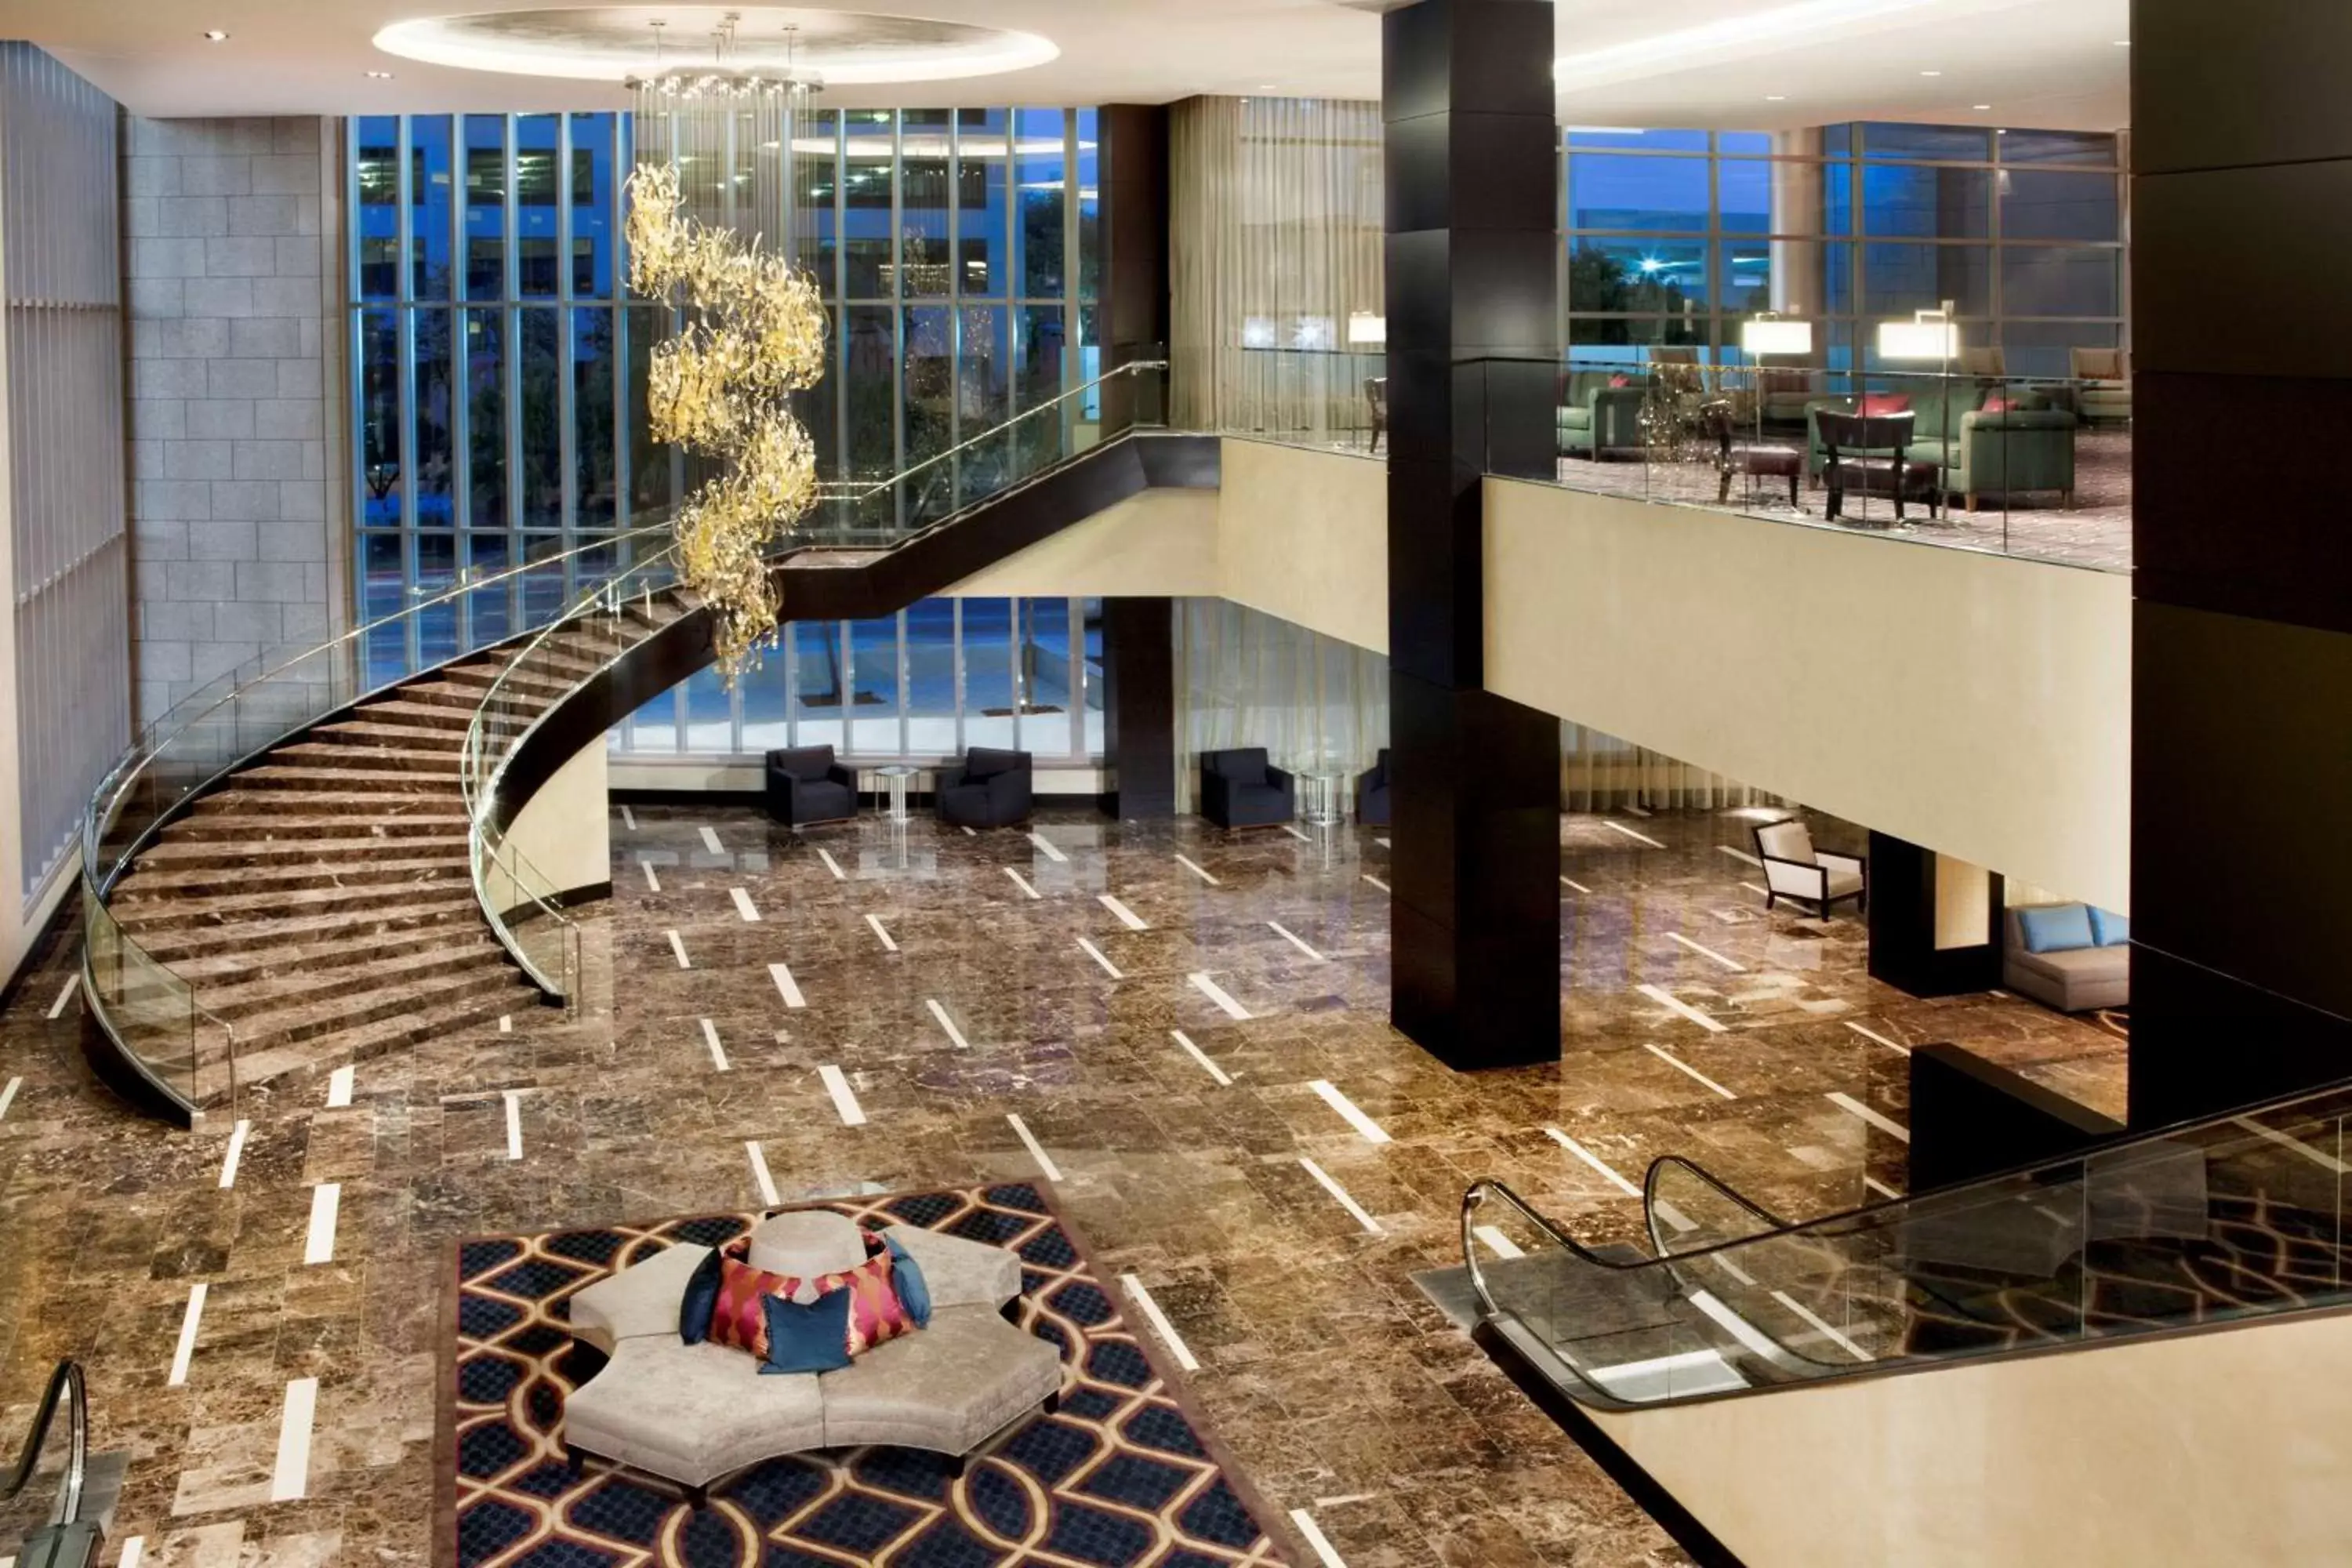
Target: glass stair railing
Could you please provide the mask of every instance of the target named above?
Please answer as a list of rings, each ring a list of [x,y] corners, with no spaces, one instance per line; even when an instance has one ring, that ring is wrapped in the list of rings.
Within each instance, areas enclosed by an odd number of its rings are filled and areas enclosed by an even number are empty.
[[[2345,1086],[2117,1141],[2082,1155],[1801,1224],[1787,1224],[1690,1161],[1668,1156],[1651,1166],[1643,1194],[1648,1248],[1580,1243],[1498,1181],[1479,1181],[1465,1193],[1462,1219],[1464,1253],[1483,1329],[1565,1395],[1596,1408],[1635,1409],[2275,1316],[2352,1303],[2346,1214],[2352,1088]]]

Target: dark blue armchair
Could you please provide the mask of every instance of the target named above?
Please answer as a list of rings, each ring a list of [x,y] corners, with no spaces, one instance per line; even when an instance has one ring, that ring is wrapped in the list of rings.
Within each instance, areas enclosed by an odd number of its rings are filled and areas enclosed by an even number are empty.
[[[937,813],[942,822],[978,828],[1011,826],[1029,819],[1033,806],[1033,760],[1030,752],[975,746],[969,749],[962,764],[943,766],[938,773]]]
[[[1201,812],[1213,824],[1226,828],[1271,826],[1289,823],[1296,816],[1295,782],[1290,773],[1270,765],[1265,747],[1203,752],[1201,757]]]
[[[772,820],[795,828],[817,823],[849,819],[856,816],[858,800],[855,773],[835,762],[835,747],[828,745],[772,751],[766,753],[766,802]]]
[[[1384,747],[1379,750],[1372,768],[1359,777],[1356,783],[1356,815],[1359,823],[1374,826],[1389,826],[1391,822],[1391,749]]]

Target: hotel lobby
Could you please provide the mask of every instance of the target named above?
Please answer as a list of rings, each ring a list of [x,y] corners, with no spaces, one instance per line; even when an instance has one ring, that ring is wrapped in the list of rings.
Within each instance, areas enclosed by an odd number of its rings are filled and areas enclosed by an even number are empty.
[[[850,8],[584,5],[432,16],[276,0],[0,5],[1,736],[0,1062],[0,1568],[1425,1565],[2306,1563],[2352,1557],[2341,1492],[2350,990],[2328,956],[2352,840],[2303,806],[2349,772],[2332,723],[2352,661],[2313,469],[2245,488],[2213,433],[2328,418],[2352,346],[2332,309],[2259,348],[2211,329],[2215,268],[2282,293],[2330,243],[2307,219],[2352,148],[2326,86],[2352,24],[2263,3],[2231,25],[2159,0],[1702,0],[1669,17],[1625,0],[1097,5],[977,0],[945,17]]]

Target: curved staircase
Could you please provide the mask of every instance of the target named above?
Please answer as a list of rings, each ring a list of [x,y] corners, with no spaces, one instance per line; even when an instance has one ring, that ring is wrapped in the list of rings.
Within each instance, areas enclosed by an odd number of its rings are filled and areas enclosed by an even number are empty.
[[[289,1071],[362,1059],[541,1000],[484,921],[472,880],[459,761],[471,726],[496,682],[500,730],[518,731],[590,680],[621,647],[688,613],[682,604],[629,604],[620,618],[577,621],[532,643],[518,668],[514,647],[471,655],[384,690],[262,752],[162,828],[114,886],[108,908],[146,954],[192,985],[205,1015],[194,1029],[190,1080],[226,1082],[215,1069],[234,1048],[234,1081],[241,1089]]]

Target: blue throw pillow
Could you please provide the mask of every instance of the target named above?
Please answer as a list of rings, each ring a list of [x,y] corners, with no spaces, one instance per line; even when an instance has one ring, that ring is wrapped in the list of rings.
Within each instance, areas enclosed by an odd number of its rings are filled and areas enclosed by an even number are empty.
[[[928,1328],[932,1307],[927,1282],[919,1266],[894,1235],[886,1230],[882,1235],[892,1260],[892,1282],[901,1303],[918,1329]]]
[[[689,1345],[702,1342],[707,1338],[721,1281],[721,1253],[714,1247],[689,1278],[679,1308],[679,1331],[682,1342]]]
[[[2084,904],[2070,904],[2021,909],[2018,915],[2028,952],[2038,953],[2082,949],[2098,945],[2093,931],[2090,913]]]
[[[2088,912],[2095,944],[2104,947],[2126,944],[2129,941],[2129,922],[2127,918],[2092,906]]]
[[[852,1360],[847,1349],[847,1332],[853,1293],[846,1288],[828,1291],[805,1307],[772,1294],[761,1300],[768,1330],[769,1353],[760,1368],[761,1374],[821,1373],[848,1367]]]

